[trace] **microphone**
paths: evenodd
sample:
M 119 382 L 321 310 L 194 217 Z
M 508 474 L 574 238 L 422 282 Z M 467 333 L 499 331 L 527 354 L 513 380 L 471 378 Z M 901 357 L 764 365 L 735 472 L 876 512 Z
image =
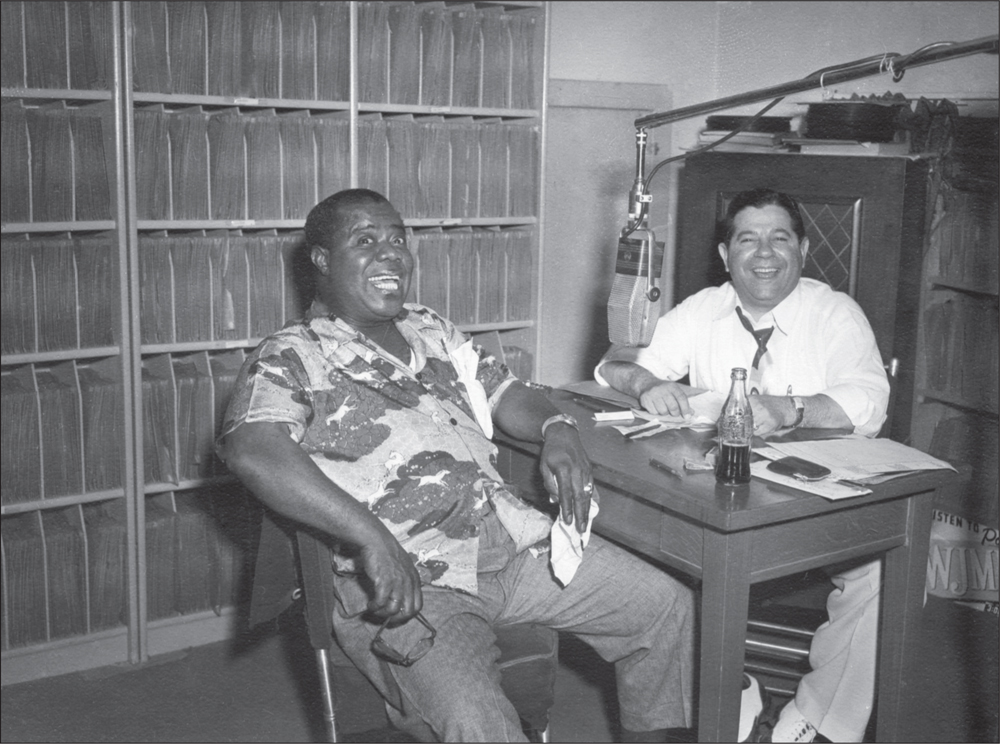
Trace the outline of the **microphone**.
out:
M 608 318 L 609 340 L 614 344 L 628 346 L 649 346 L 660 312 L 661 291 L 657 285 L 661 273 L 664 254 L 664 243 L 656 241 L 653 232 L 647 229 L 638 229 L 632 232 L 633 237 L 624 237 L 619 240 L 615 274 L 608 303 Z
M 644 179 L 646 131 L 641 129 L 636 132 L 636 177 L 629 195 L 630 210 L 628 226 L 622 230 L 618 245 L 615 274 L 608 304 L 609 340 L 614 344 L 628 346 L 649 346 L 659 316 L 661 291 L 657 285 L 662 269 L 665 244 L 656 241 L 653 232 L 646 227 L 647 206 L 653 197 L 645 192 L 646 184 Z

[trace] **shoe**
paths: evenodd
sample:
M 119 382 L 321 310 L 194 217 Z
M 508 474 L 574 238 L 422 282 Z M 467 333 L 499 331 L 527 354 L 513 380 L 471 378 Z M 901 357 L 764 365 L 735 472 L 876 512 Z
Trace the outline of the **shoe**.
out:
M 764 701 L 759 682 L 753 677 L 744 673 L 740 712 L 740 717 L 737 742 L 748 742 L 755 733 L 761 714 L 764 709 Z
M 814 742 L 817 738 L 818 731 L 798 710 L 793 699 L 782 710 L 778 721 L 771 734 L 771 742 Z

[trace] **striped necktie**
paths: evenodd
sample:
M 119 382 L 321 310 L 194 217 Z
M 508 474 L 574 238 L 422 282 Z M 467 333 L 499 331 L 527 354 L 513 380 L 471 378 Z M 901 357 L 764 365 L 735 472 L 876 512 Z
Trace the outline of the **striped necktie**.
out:
M 752 366 L 749 377 L 751 394 L 759 394 L 761 386 L 761 372 L 759 365 L 767 350 L 767 343 L 773 333 L 774 327 L 755 330 L 751 322 L 743 313 L 741 308 L 737 305 L 736 312 L 742 325 L 754 338 L 757 344 L 757 350 L 753 359 Z

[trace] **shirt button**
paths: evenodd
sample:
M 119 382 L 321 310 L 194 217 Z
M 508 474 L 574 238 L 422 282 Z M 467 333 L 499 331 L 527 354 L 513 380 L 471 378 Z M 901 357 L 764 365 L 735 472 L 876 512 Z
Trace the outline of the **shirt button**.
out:
M 458 424 L 458 423 L 457 419 L 453 418 L 450 418 L 450 423 L 454 426 Z

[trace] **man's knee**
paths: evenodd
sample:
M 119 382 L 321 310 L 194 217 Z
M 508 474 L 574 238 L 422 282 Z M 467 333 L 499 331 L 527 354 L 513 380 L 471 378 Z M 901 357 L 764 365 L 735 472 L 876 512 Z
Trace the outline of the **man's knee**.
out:
M 437 741 L 522 741 L 523 734 L 518 714 L 508 699 L 498 690 L 483 694 L 483 689 L 472 686 L 460 691 L 456 685 L 450 695 L 428 695 L 429 690 L 422 690 L 417 696 L 423 704 L 420 708 L 411 701 L 407 706 L 405 720 L 409 723 L 402 729 L 414 733 L 421 731 L 433 731 Z

